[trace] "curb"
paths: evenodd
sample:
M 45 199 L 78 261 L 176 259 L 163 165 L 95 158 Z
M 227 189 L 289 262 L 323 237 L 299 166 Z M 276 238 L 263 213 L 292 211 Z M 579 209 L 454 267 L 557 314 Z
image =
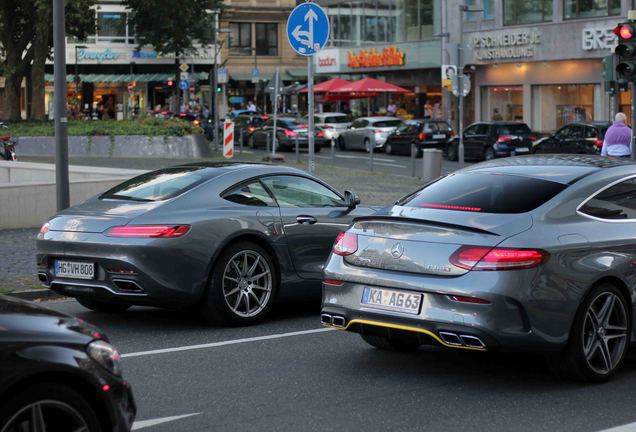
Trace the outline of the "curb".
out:
M 56 300 L 68 298 L 49 289 L 34 289 L 32 290 L 28 290 L 12 292 L 5 295 L 29 301 L 35 301 Z

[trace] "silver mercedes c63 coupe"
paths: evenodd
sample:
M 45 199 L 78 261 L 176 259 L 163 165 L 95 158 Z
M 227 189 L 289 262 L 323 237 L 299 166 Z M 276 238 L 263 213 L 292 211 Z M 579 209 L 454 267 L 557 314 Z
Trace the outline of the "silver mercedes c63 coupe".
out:
M 628 160 L 581 156 L 552 155 L 509 158 L 475 165 L 435 180 L 377 215 L 354 219 L 352 226 L 338 237 L 324 271 L 322 324 L 362 334 L 364 340 L 377 348 L 408 351 L 425 344 L 471 350 L 512 350 L 545 352 L 553 370 L 561 375 L 588 381 L 602 381 L 615 374 L 635 337 L 633 330 L 636 272 L 636 164 Z

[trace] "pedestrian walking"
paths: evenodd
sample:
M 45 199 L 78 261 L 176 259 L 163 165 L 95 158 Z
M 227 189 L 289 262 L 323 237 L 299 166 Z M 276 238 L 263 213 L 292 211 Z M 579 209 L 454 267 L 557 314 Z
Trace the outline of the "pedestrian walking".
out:
M 631 149 L 632 131 L 626 123 L 627 118 L 625 114 L 621 112 L 618 112 L 613 123 L 606 132 L 601 152 L 601 156 L 614 157 L 620 157 L 629 158 L 631 155 Z
M 493 110 L 492 121 L 502 121 L 503 119 L 502 115 L 499 112 L 498 108 L 494 108 Z

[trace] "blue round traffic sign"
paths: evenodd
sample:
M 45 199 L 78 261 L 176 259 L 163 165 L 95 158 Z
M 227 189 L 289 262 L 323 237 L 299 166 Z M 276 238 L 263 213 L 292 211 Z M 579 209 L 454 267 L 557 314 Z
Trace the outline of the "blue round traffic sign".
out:
M 186 90 L 189 88 L 189 84 L 188 80 L 180 80 L 179 85 L 179 87 L 180 89 L 185 91 Z
M 329 38 L 330 28 L 328 16 L 322 8 L 316 4 L 311 2 L 301 4 L 294 8 L 289 17 L 287 23 L 287 34 L 290 45 L 298 54 L 305 56 L 310 56 L 316 53 L 325 46 Z

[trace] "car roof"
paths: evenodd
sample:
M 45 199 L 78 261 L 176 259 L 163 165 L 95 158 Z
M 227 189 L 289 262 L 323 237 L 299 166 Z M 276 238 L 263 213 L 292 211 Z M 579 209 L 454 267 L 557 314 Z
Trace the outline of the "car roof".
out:
M 347 117 L 348 115 L 344 113 L 336 112 L 324 112 L 322 113 L 315 113 L 315 115 L 320 116 L 343 116 Z
M 612 122 L 606 121 L 574 121 L 576 122 L 571 122 L 563 125 L 562 127 L 574 125 L 578 125 L 596 127 L 608 127 L 612 125 Z
M 367 120 L 374 121 L 393 120 L 402 120 L 396 117 L 386 116 L 370 116 L 368 117 L 362 117 L 355 119 L 358 120 Z
M 480 163 L 463 169 L 462 172 L 469 172 L 495 174 L 505 174 L 527 176 L 567 184 L 571 184 L 584 177 L 598 171 L 602 170 L 636 165 L 636 161 L 623 158 L 615 158 L 611 159 L 594 155 L 579 155 L 552 154 L 548 155 L 537 155 L 503 158 Z
M 193 171 L 199 171 L 210 179 L 222 174 L 232 172 L 236 172 L 244 170 L 282 172 L 301 174 L 306 174 L 301 169 L 273 164 L 254 162 L 204 162 L 196 162 L 179 165 L 171 168 L 187 167 L 188 168 L 193 168 Z

